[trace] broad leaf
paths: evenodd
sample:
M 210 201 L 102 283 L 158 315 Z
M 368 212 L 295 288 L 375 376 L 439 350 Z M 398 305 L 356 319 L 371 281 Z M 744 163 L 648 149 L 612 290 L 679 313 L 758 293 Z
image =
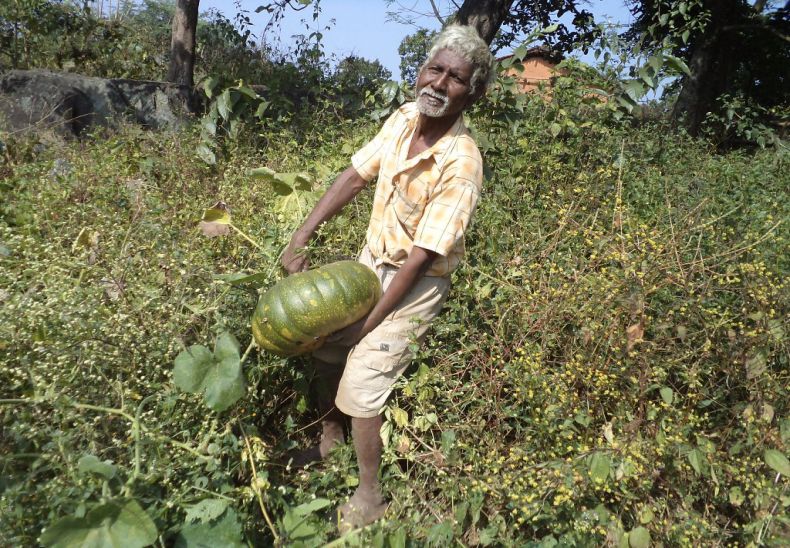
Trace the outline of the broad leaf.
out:
M 242 527 L 234 510 L 228 507 L 220 519 L 207 523 L 188 523 L 183 526 L 175 543 L 175 548 L 214 548 L 218 547 L 229 548 L 242 548 L 246 546 L 242 540 Z
M 201 144 L 197 146 L 196 151 L 197 156 L 207 164 L 212 165 L 216 164 L 216 156 L 214 152 L 205 144 Z
M 292 174 L 284 174 L 278 173 L 266 167 L 261 167 L 250 170 L 250 174 L 256 177 L 264 180 L 271 184 L 276 194 L 283 196 L 288 196 L 294 192 L 294 184 L 288 181 L 286 176 Z
M 650 534 L 648 530 L 644 527 L 639 526 L 635 528 L 629 532 L 628 539 L 629 544 L 631 548 L 648 548 L 650 544 L 651 540 Z
M 692 467 L 697 475 L 701 475 L 703 470 L 703 462 L 704 456 L 700 450 L 695 448 L 687 454 L 687 458 Z
M 67 517 L 60 520 L 45 530 L 41 537 L 40 541 L 43 546 L 57 548 L 137 548 L 151 545 L 156 541 L 158 534 L 155 524 L 135 500 L 112 501 L 96 506 L 84 518 Z
M 212 77 L 208 77 L 203 83 L 203 89 L 209 99 L 213 96 L 213 92 L 216 87 L 219 83 L 219 79 Z
M 593 481 L 599 482 L 603 482 L 607 480 L 609 476 L 611 467 L 611 462 L 609 457 L 603 453 L 599 452 L 594 452 L 589 462 L 589 472 Z
M 194 345 L 183 351 L 176 357 L 174 369 L 174 381 L 177 387 L 189 393 L 203 393 L 206 405 L 216 411 L 223 411 L 243 396 L 245 391 L 244 378 L 241 367 L 238 341 L 230 332 L 223 332 L 218 336 L 213 354 L 203 345 Z
M 670 68 L 679 73 L 683 72 L 682 73 L 690 77 L 691 73 L 689 68 L 685 62 L 681 59 L 677 57 L 670 55 L 664 55 L 665 66 Z
M 258 104 L 258 108 L 257 106 L 254 116 L 258 118 L 262 118 L 263 115 L 268 108 L 270 104 L 270 102 L 263 100 Z
M 674 399 L 674 393 L 672 389 L 668 387 L 664 387 L 660 389 L 660 394 L 662 399 L 666 404 L 671 405 Z
M 637 101 L 645 95 L 646 89 L 645 84 L 638 80 L 629 80 L 623 84 L 623 88 L 626 95 L 632 99 L 632 100 Z
M 222 93 L 217 100 L 217 105 L 218 111 L 221 117 L 227 120 L 232 112 L 234 102 L 229 89 L 225 89 Z
M 230 214 L 226 208 L 220 208 L 216 207 L 210 208 L 205 210 L 202 219 L 203 221 L 221 224 L 230 224 L 231 220 Z
M 219 517 L 228 508 L 228 501 L 221 499 L 205 499 L 188 508 L 186 514 L 186 523 L 199 521 L 205 524 Z
M 107 479 L 111 479 L 116 475 L 117 469 L 109 460 L 100 461 L 99 458 L 93 455 L 84 455 L 78 462 L 78 471 L 81 473 L 95 473 Z
M 764 454 L 765 463 L 775 471 L 786 477 L 790 477 L 790 462 L 786 456 L 780 451 L 773 449 L 767 449 Z
M 259 97 L 257 93 L 253 90 L 247 86 L 240 86 L 236 88 L 237 92 L 246 96 L 250 98 L 251 99 L 258 99 Z
M 192 393 L 198 392 L 201 385 L 202 378 L 195 374 L 194 371 L 208 369 L 213 364 L 213 355 L 209 349 L 202 345 L 193 345 L 178 354 L 175 360 L 173 378 L 177 387 L 184 391 Z

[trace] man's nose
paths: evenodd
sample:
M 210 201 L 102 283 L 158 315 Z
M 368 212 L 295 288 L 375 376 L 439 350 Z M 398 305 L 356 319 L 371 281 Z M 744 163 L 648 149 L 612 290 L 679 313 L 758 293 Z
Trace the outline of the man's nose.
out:
M 448 79 L 447 73 L 441 73 L 438 77 L 434 79 L 431 83 L 432 88 L 437 91 L 442 91 L 446 90 Z

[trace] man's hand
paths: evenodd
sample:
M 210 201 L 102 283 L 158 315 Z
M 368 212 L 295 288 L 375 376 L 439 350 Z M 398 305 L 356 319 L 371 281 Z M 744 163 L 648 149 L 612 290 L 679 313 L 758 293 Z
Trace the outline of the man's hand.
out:
M 354 323 L 332 334 L 328 337 L 327 342 L 349 347 L 356 345 L 371 329 L 366 324 L 368 317 L 368 315 Z
M 295 234 L 288 246 L 283 253 L 281 259 L 281 263 L 289 275 L 305 271 L 309 268 L 309 256 L 307 252 L 307 242 L 304 242 Z

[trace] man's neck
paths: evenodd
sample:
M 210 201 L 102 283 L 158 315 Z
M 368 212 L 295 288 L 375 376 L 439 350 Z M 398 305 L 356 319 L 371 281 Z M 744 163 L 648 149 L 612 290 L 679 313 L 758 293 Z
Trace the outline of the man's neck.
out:
M 449 130 L 462 114 L 460 112 L 456 115 L 448 117 L 430 117 L 420 113 L 418 119 L 414 136 L 431 146 L 434 144 Z

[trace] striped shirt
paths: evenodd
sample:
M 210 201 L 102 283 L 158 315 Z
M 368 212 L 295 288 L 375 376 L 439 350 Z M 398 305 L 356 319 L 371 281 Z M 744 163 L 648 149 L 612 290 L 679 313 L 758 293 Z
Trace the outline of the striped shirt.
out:
M 464 233 L 468 227 L 482 188 L 483 169 L 481 155 L 461 116 L 447 132 L 433 146 L 412 158 L 407 160 L 409 147 L 414 134 L 419 114 L 413 102 L 402 106 L 390 116 L 374 139 L 352 156 L 351 164 L 367 182 L 378 176 L 370 221 L 367 232 L 367 245 L 379 264 L 402 265 L 415 245 L 435 252 L 439 254 L 427 272 L 428 276 L 446 276 L 456 268 L 464 254 Z

